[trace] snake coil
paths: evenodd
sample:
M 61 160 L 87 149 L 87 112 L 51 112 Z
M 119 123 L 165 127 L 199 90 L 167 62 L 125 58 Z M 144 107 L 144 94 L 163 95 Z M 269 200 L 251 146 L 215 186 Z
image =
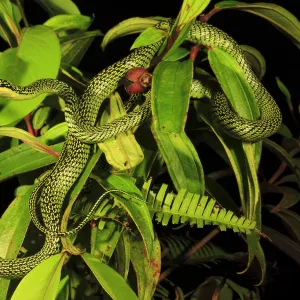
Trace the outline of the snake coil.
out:
M 150 96 L 139 110 L 135 110 L 127 115 L 101 127 L 95 127 L 97 115 L 102 102 L 117 88 L 118 83 L 128 70 L 134 67 L 147 67 L 161 45 L 161 41 L 152 45 L 133 50 L 128 56 L 105 69 L 93 78 L 79 100 L 72 88 L 60 81 L 53 79 L 42 79 L 23 87 L 15 85 L 4 80 L 0 80 L 0 96 L 16 100 L 36 98 L 40 93 L 56 93 L 66 101 L 65 118 L 69 127 L 66 140 L 59 159 L 50 173 L 34 190 L 29 201 L 30 211 L 34 224 L 46 234 L 44 245 L 38 253 L 29 257 L 13 259 L 0 259 L 0 277 L 13 278 L 22 277 L 41 262 L 50 256 L 59 252 L 60 248 L 59 238 L 61 209 L 66 195 L 82 172 L 91 152 L 91 144 L 101 142 L 122 132 L 126 131 L 139 124 L 151 115 Z M 261 115 L 260 120 L 246 120 L 240 117 L 233 111 L 224 94 L 220 91 L 215 92 L 208 86 L 198 81 L 192 81 L 191 96 L 198 98 L 205 95 L 212 99 L 212 111 L 214 120 L 228 133 L 237 138 L 251 142 L 257 141 L 271 135 L 277 131 L 281 123 L 281 114 L 279 109 L 272 97 L 261 84 L 254 74 L 246 60 L 242 50 L 234 40 L 222 31 L 208 24 L 195 22 L 189 32 L 187 40 L 193 43 L 213 47 L 218 47 L 227 52 L 237 60 L 243 70 L 250 85 L 254 92 Z M 39 221 L 36 216 L 36 202 L 39 197 L 42 216 L 44 226 Z M 172 23 L 166 22 L 160 22 L 156 26 L 165 30 Z

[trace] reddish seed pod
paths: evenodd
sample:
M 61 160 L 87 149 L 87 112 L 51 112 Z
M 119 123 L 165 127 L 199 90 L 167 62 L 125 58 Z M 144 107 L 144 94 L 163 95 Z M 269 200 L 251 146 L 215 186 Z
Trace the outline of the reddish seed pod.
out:
M 151 85 L 152 74 L 149 73 L 148 70 L 142 67 L 136 67 L 129 70 L 126 75 L 126 79 L 128 80 L 129 84 L 125 86 L 125 89 L 127 93 L 132 94 L 141 93 L 145 91 L 145 89 Z

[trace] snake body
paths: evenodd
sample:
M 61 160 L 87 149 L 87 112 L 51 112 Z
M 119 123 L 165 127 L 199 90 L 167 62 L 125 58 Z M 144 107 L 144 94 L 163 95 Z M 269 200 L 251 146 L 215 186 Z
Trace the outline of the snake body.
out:
M 25 258 L 9 259 L 0 259 L 0 277 L 17 278 L 25 275 L 43 260 L 60 251 L 59 238 L 60 234 L 59 230 L 62 205 L 66 195 L 82 172 L 85 166 L 91 151 L 91 144 L 101 142 L 108 138 L 115 136 L 137 125 L 151 115 L 151 102 L 149 96 L 139 110 L 134 111 L 129 114 L 101 127 L 95 127 L 98 112 L 102 103 L 117 87 L 119 81 L 126 73 L 130 69 L 134 67 L 147 67 L 160 46 L 161 42 L 151 45 L 133 50 L 128 56 L 105 69 L 92 79 L 81 98 L 77 99 L 76 95 L 72 89 L 60 81 L 52 79 L 42 79 L 24 87 L 14 85 L 4 80 L 0 80 L 0 96 L 15 99 L 33 98 L 42 93 L 55 93 L 65 99 L 66 104 L 65 117 L 69 127 L 67 138 L 59 159 L 50 173 L 35 189 L 30 198 L 30 210 L 34 224 L 46 234 L 45 242 L 41 250 L 36 254 Z M 212 110 L 214 117 L 226 131 L 238 138 L 250 141 L 255 141 L 268 136 L 276 132 L 281 122 L 281 114 L 275 102 L 256 77 L 248 64 L 242 51 L 233 39 L 221 30 L 207 24 L 195 22 L 190 31 L 187 39 L 194 43 L 214 47 L 219 47 L 231 54 L 238 62 L 244 71 L 250 84 L 254 91 L 261 114 L 260 120 L 252 121 L 239 118 L 232 110 L 226 98 L 222 92 L 214 93 L 206 86 L 197 81 L 193 81 L 191 92 L 191 96 L 198 97 L 205 95 L 212 98 Z M 40 209 L 42 214 L 43 224 L 36 218 L 36 199 L 40 198 Z M 162 22 L 156 26 L 165 30 L 166 22 Z

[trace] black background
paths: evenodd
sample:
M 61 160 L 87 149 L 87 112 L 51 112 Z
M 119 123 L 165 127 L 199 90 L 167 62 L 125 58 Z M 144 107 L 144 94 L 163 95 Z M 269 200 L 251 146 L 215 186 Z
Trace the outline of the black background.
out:
M 210 19 L 210 23 L 219 27 L 225 31 L 241 44 L 249 45 L 258 49 L 266 59 L 267 71 L 263 83 L 279 104 L 284 114 L 284 121 L 288 126 L 293 124 L 287 112 L 288 108 L 275 82 L 275 76 L 279 76 L 289 89 L 292 95 L 292 99 L 296 108 L 300 98 L 299 80 L 300 60 L 300 50 L 287 38 L 265 20 L 250 14 L 237 11 L 225 11 L 217 14 Z M 104 33 L 122 20 L 137 16 L 143 17 L 154 16 L 176 17 L 182 3 L 182 0 L 166 1 L 159 0 L 143 1 L 119 1 L 75 0 L 82 14 L 95 17 L 91 29 L 99 29 Z M 128 36 L 117 40 L 110 44 L 103 53 L 100 47 L 101 38 L 96 38 L 78 68 L 93 75 L 105 67 L 127 55 L 130 47 L 135 37 Z M 268 287 L 265 299 L 289 299 L 294 291 L 297 295 L 297 283 L 299 279 L 299 269 L 293 261 L 280 252 L 274 249 L 280 263 L 279 274 L 275 283 Z M 30 24 L 34 25 L 42 23 L 49 17 L 37 4 L 30 0 L 24 0 L 25 12 Z M 16 183 L 15 179 L 4 182 L 0 185 L 1 193 L 0 208 L 3 212 L 7 205 L 13 198 L 13 187 Z M 300 20 L 300 4 L 298 0 L 275 0 L 266 2 L 280 5 L 291 12 Z M 1 51 L 5 51 L 6 45 L 1 43 Z M 212 1 L 210 8 L 212 8 L 217 1 Z M 250 3 L 255 1 L 244 1 Z

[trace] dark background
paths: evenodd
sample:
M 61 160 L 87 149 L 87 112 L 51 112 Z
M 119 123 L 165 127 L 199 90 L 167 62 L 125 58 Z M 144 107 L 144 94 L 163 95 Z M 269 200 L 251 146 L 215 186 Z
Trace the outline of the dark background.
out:
M 279 77 L 289 89 L 296 109 L 300 98 L 299 80 L 300 60 L 300 50 L 287 38 L 266 21 L 256 16 L 234 10 L 228 11 L 218 13 L 210 19 L 210 23 L 221 28 L 241 44 L 251 45 L 260 51 L 266 59 L 267 70 L 263 83 L 279 104 L 284 114 L 284 122 L 288 125 L 294 125 L 287 112 L 288 109 L 283 96 L 276 85 L 275 76 Z M 74 0 L 82 14 L 95 17 L 91 29 L 99 29 L 104 33 L 122 20 L 137 16 L 143 17 L 154 16 L 176 17 L 182 3 L 182 0 L 164 1 L 160 0 L 142 1 L 120 1 Z M 130 36 L 116 40 L 110 44 L 103 53 L 100 47 L 101 38 L 95 39 L 80 65 L 79 69 L 93 75 L 97 73 L 102 69 L 127 55 L 135 36 Z M 297 285 L 299 278 L 299 269 L 296 263 L 280 252 L 275 249 L 273 255 L 278 255 L 279 271 L 275 282 L 267 288 L 265 299 L 290 299 L 293 292 L 297 292 Z M 25 12 L 30 24 L 36 24 L 43 23 L 48 17 L 47 13 L 42 10 L 36 3 L 30 0 L 24 0 Z M 2 213 L 13 197 L 13 188 L 17 183 L 16 179 L 0 184 L 0 209 Z M 287 9 L 300 19 L 300 4 L 298 0 L 279 0 L 269 1 L 264 2 L 277 4 Z M 0 50 L 4 51 L 6 47 L 4 44 Z M 251 3 L 256 1 L 243 1 Z M 218 1 L 212 1 L 213 5 Z

